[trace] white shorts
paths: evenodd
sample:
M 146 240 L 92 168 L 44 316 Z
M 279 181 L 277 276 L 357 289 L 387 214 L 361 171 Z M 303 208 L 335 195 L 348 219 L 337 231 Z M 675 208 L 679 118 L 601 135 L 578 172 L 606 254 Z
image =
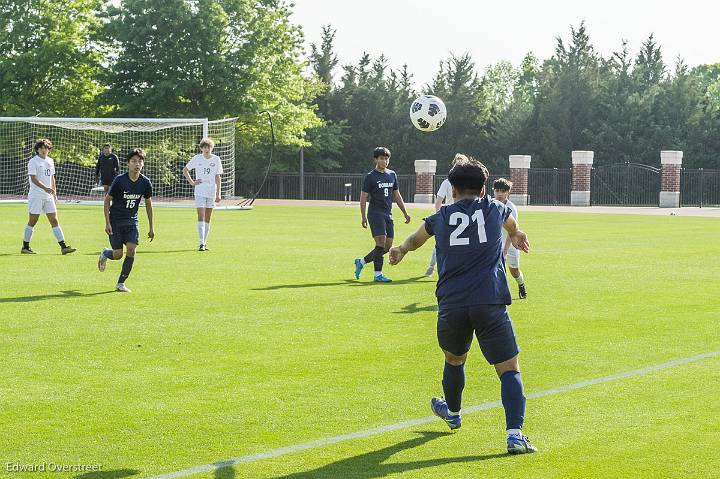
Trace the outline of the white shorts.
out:
M 513 268 L 519 269 L 520 265 L 520 255 L 519 250 L 511 245 L 508 250 L 505 260 L 507 265 Z
M 215 204 L 214 202 L 214 198 L 210 197 L 200 197 L 196 196 L 195 199 L 195 204 L 196 208 L 210 208 L 210 209 L 214 208 Z
M 52 197 L 48 199 L 44 198 L 28 197 L 28 210 L 30 214 L 39 214 L 43 213 L 47 214 L 52 213 L 56 213 L 57 211 L 54 199 Z

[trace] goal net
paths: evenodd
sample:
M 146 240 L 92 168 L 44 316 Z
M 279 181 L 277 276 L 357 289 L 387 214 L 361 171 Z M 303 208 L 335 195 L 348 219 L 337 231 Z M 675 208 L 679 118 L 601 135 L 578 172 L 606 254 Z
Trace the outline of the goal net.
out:
M 97 158 L 103 145 L 109 142 L 120 161 L 121 174 L 127 171 L 127 155 L 133 148 L 141 148 L 147 153 L 143 173 L 151 179 L 155 201 L 174 201 L 193 198 L 193 187 L 182 177 L 182 169 L 191 158 L 200 152 L 198 144 L 203 137 L 209 136 L 216 143 L 213 153 L 221 158 L 224 173 L 221 178 L 221 193 L 224 198 L 234 196 L 235 174 L 235 118 L 213 121 L 205 119 L 121 119 L 77 118 L 0 117 L 0 199 L 22 199 L 28 192 L 27 162 L 34 154 L 34 143 L 41 138 L 49 138 L 54 145 L 50 155 L 55 162 L 58 199 L 76 201 L 96 201 L 102 198 L 103 192 L 95 172 Z

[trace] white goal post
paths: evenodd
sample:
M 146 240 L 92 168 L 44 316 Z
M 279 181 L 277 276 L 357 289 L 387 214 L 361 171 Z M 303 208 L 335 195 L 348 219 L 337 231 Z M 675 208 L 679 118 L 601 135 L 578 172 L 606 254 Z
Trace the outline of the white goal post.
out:
M 120 161 L 121 174 L 127 171 L 127 153 L 135 148 L 141 148 L 147 153 L 143 172 L 152 182 L 155 201 L 190 200 L 193 196 L 193 189 L 182 175 L 182 169 L 191 158 L 200 152 L 198 144 L 203 137 L 211 137 L 215 143 L 214 154 L 220 157 L 224 172 L 221 183 L 222 198 L 233 197 L 235 188 L 235 118 L 212 121 L 205 119 L 84 118 L 0 117 L 0 200 L 24 199 L 28 192 L 27 162 L 34 154 L 34 144 L 38 139 L 47 138 L 54 144 L 50 155 L 55 162 L 58 199 L 74 201 L 96 201 L 101 199 L 103 192 L 95 173 L 97 158 L 103 145 L 109 142 Z

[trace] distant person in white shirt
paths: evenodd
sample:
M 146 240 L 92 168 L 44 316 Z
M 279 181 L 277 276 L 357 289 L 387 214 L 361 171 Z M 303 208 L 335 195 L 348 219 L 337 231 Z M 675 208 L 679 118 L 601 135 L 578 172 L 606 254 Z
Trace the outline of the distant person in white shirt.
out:
M 28 174 L 29 184 L 28 201 L 29 219 L 24 231 L 23 240 L 22 254 L 35 254 L 30 245 L 34 227 L 38 221 L 41 213 L 45 213 L 52 227 L 53 233 L 59 244 L 63 255 L 77 251 L 65 243 L 64 235 L 57 218 L 57 211 L 55 201 L 57 199 L 54 160 L 48 155 L 53 146 L 51 141 L 47 139 L 41 139 L 36 142 L 34 149 L 36 153 L 28 162 Z
M 211 217 L 215 203 L 219 203 L 221 199 L 221 177 L 223 170 L 220 158 L 212 153 L 214 146 L 213 140 L 209 138 L 203 138 L 198 144 L 202 153 L 194 156 L 183 169 L 183 174 L 192 187 L 194 185 L 195 204 L 197 209 L 198 221 L 197 225 L 199 241 L 199 251 L 207 251 L 207 241 L 209 234 Z M 195 176 L 194 181 L 190 173 L 194 168 Z
M 516 281 L 518 285 L 520 299 L 526 299 L 527 295 L 524 277 L 520 269 L 520 257 L 519 252 L 512 244 L 506 232 L 503 229 L 503 255 L 509 268 L 511 275 Z M 513 183 L 505 178 L 499 178 L 493 184 L 494 199 L 504 204 L 510 210 L 511 214 L 516 221 L 518 220 L 518 211 L 516 205 L 508 199 Z
M 441 184 L 436 194 L 435 205 L 435 211 L 438 212 L 443 205 L 450 205 L 454 203 L 454 200 L 452 194 L 452 186 L 446 177 Z M 433 248 L 429 265 L 425 273 L 425 276 L 430 276 L 434 273 L 436 262 L 436 249 Z

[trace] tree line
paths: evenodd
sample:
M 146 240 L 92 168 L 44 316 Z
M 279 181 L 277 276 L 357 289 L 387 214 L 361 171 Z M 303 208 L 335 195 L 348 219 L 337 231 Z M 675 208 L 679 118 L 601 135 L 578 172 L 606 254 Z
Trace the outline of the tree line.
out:
M 679 59 L 671 66 L 664 61 L 661 48 L 651 35 L 633 57 L 626 42 L 607 59 L 595 51 L 584 23 L 570 29 L 569 39 L 558 38 L 553 57 L 542 61 L 529 52 L 518 67 L 503 61 L 479 71 L 470 54 L 453 55 L 442 61 L 431 83 L 416 89 L 408 65 L 392 70 L 383 54 L 375 58 L 365 54 L 355 63 L 341 64 L 333 47 L 336 31 L 330 25 L 323 27 L 321 42 L 305 55 L 302 30 L 290 21 L 293 6 L 282 0 L 122 0 L 117 6 L 100 0 L 0 0 L 0 116 L 173 117 L 237 117 L 237 174 L 250 180 L 263 172 L 270 142 L 266 119 L 256 113 L 265 109 L 273 112 L 277 143 L 274 170 L 298 171 L 299 147 L 304 147 L 305 171 L 364 171 L 370 169 L 372 148 L 383 144 L 393 151 L 392 165 L 401 172 L 412 173 L 414 159 L 436 159 L 441 172 L 456 151 L 466 152 L 488 163 L 491 168 L 506 170 L 508 154 L 532 154 L 534 167 L 569 167 L 571 150 L 587 149 L 596 151 L 596 165 L 628 161 L 657 165 L 660 149 L 683 149 L 687 167 L 720 168 L 720 64 L 689 67 Z M 410 103 L 420 93 L 435 94 L 444 100 L 449 111 L 446 124 L 434 133 L 416 131 L 407 118 Z

